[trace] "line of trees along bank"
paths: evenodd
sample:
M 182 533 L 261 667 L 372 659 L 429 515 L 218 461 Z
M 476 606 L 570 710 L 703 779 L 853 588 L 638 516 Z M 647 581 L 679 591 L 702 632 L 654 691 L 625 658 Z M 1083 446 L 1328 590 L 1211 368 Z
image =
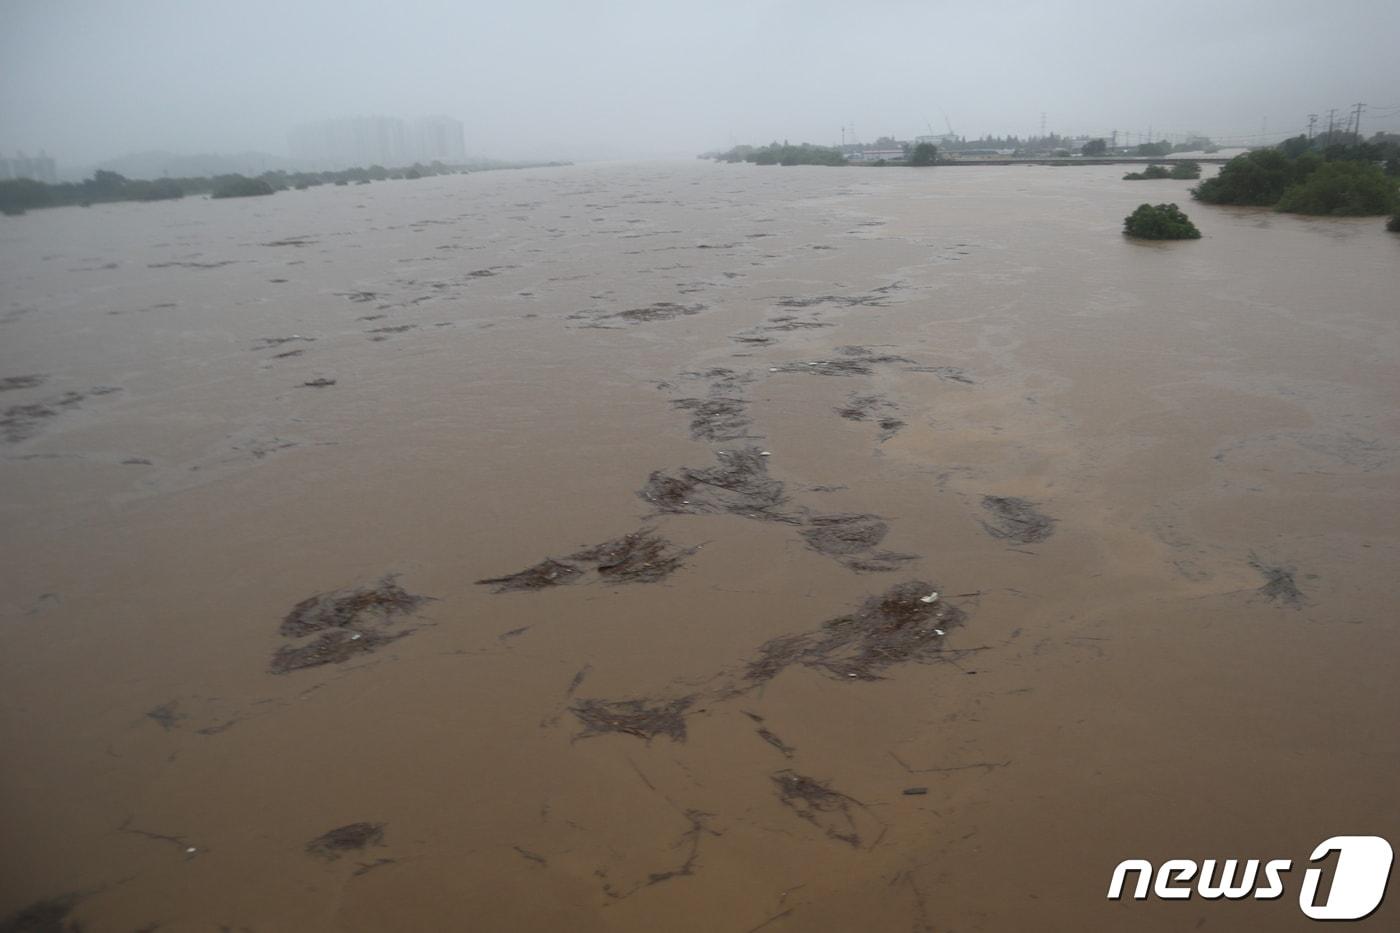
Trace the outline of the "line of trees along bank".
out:
M 774 142 L 766 146 L 738 145 L 727 151 L 709 154 L 714 160 L 732 163 L 745 162 L 762 165 L 820 165 L 837 166 L 850 164 L 839 149 L 805 143 L 797 145 Z
M 1400 212 L 1400 137 L 1378 136 L 1354 146 L 1332 145 L 1320 148 L 1304 136 L 1292 138 L 1273 148 L 1252 151 L 1230 160 L 1217 175 L 1204 181 L 1191 192 L 1196 199 L 1207 203 L 1274 207 L 1277 211 L 1314 215 L 1347 216 L 1371 216 Z
M 0 212 L 9 215 L 21 214 L 31 209 L 61 206 L 86 206 L 102 203 L 172 200 L 188 195 L 208 195 L 215 198 L 259 196 L 290 189 L 302 190 L 328 184 L 339 185 L 362 184 L 393 179 L 414 179 L 438 175 L 511 168 L 535 167 L 567 163 L 503 163 L 485 162 L 464 166 L 450 166 L 436 162 L 393 169 L 378 165 L 326 172 L 268 172 L 254 178 L 236 174 L 207 177 L 160 178 L 153 180 L 129 179 L 119 173 L 101 170 L 85 181 L 49 184 L 29 179 L 0 180 Z

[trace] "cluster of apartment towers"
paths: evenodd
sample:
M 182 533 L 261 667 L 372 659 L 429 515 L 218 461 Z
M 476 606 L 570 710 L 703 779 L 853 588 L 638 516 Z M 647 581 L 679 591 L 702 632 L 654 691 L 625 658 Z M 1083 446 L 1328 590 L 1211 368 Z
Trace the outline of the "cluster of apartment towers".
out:
M 336 119 L 298 126 L 289 135 L 290 156 L 301 163 L 324 169 L 339 169 L 377 165 L 391 167 L 438 161 L 449 164 L 461 163 L 466 157 L 463 122 L 445 116 L 435 116 L 406 121 L 395 117 L 360 117 Z

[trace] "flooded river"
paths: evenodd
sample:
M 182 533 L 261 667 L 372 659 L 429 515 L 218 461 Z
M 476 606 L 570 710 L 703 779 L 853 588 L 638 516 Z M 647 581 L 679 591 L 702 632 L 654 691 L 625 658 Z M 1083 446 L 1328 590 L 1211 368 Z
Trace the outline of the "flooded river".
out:
M 290 191 L 268 198 L 52 209 L 0 222 L 0 501 L 5 581 L 0 629 L 0 916 L 64 918 L 85 930 L 902 931 L 1305 929 L 1295 893 L 1312 848 L 1334 834 L 1400 836 L 1394 777 L 1400 770 L 1400 405 L 1400 241 L 1375 220 L 1321 220 L 1191 204 L 1186 181 L 1121 182 L 1122 166 L 905 170 L 731 167 L 701 162 L 567 167 Z M 1106 900 L 1114 865 L 1125 859 L 1293 859 L 1280 900 Z M 1141 245 L 1120 236 L 1123 215 L 1143 201 L 1178 201 L 1202 230 L 1202 241 Z

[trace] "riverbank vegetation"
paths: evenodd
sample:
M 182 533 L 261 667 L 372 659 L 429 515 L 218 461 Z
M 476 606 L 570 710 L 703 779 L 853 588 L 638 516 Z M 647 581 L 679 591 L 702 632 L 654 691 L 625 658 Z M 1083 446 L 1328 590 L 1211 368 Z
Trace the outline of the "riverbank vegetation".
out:
M 1359 162 L 1329 162 L 1319 166 L 1302 181 L 1286 189 L 1276 206 L 1277 211 L 1313 215 L 1354 216 L 1382 215 L 1395 210 L 1397 203 L 1397 187 L 1395 181 L 1386 177 L 1377 165 Z
M 1141 172 L 1133 172 L 1123 175 L 1123 180 L 1148 180 L 1159 179 L 1192 180 L 1199 178 L 1201 170 L 1198 162 L 1189 160 L 1175 164 L 1169 170 L 1166 166 L 1155 164 L 1150 164 Z
M 493 170 L 560 165 L 568 163 L 520 163 L 484 162 L 452 167 L 436 161 L 428 165 L 416 164 L 406 168 L 389 169 L 378 165 L 323 172 L 268 172 L 253 178 L 235 174 L 206 177 L 159 178 L 154 180 L 130 179 L 116 172 L 98 170 L 91 178 L 78 182 L 46 183 L 29 179 L 0 180 L 0 213 L 18 215 L 32 209 L 62 206 L 88 206 L 102 203 L 169 200 L 194 195 L 207 195 L 217 198 L 263 195 L 290 189 L 303 190 L 322 185 L 367 184 L 374 181 Z
M 87 204 L 120 201 L 151 201 L 177 199 L 184 195 L 186 189 L 174 179 L 163 178 L 152 181 L 128 179 L 117 173 L 98 170 L 92 178 L 79 183 L 48 184 L 31 179 L 13 179 L 0 181 L 0 210 L 9 215 L 21 214 L 30 209 L 66 204 Z
M 1200 232 L 1175 203 L 1152 205 L 1144 203 L 1124 220 L 1124 233 L 1130 237 L 1155 240 L 1196 239 L 1201 237 Z
M 228 177 L 213 190 L 210 196 L 215 199 L 220 199 L 271 195 L 276 192 L 269 182 L 261 178 L 250 178 L 240 175 L 234 175 Z
M 937 160 L 937 147 L 931 143 L 923 142 L 915 145 L 909 157 L 909 164 L 913 166 L 929 166 L 935 164 Z
M 847 165 L 848 161 L 839 149 L 806 143 L 796 145 L 775 142 L 760 147 L 739 145 L 725 152 L 714 153 L 709 156 L 717 160 L 731 163 L 746 162 L 761 165 L 823 165 L 834 166 Z
M 1303 135 L 1285 141 L 1277 147 L 1252 151 L 1229 161 L 1218 174 L 1193 189 L 1193 197 L 1205 203 L 1272 207 L 1281 212 L 1337 216 L 1367 216 L 1388 214 L 1400 207 L 1400 137 L 1378 136 L 1355 145 L 1334 144 L 1320 147 Z

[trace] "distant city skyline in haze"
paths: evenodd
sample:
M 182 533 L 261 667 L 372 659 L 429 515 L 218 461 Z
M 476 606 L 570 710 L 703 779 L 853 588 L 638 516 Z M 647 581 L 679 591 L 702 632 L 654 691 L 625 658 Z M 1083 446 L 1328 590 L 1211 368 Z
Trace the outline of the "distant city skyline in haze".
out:
M 340 169 L 373 165 L 394 166 L 433 162 L 458 163 L 466 158 L 464 128 L 460 121 L 441 116 L 405 121 L 397 118 L 377 116 L 320 121 L 295 127 L 289 135 L 288 144 L 291 157 L 306 165 L 324 169 Z
M 1196 132 L 1240 142 L 1266 142 L 1307 130 L 1309 113 L 1341 122 L 1362 102 L 1361 133 L 1400 129 L 1400 5 L 1391 0 L 1180 2 L 1153 7 L 1099 2 L 987 2 L 979 4 L 875 0 L 863 3 L 712 0 L 706 3 L 521 1 L 510 4 L 409 0 L 392 6 L 349 0 L 287 4 L 135 0 L 121 5 L 80 0 L 11 0 L 0 46 L 0 153 L 45 151 L 63 166 L 92 165 L 130 152 L 231 153 L 253 150 L 292 158 L 294 128 L 354 118 L 391 117 L 410 122 L 439 114 L 462 122 L 464 154 L 502 158 L 579 160 L 687 156 L 740 143 L 839 141 L 844 126 L 866 140 L 947 131 L 970 137 L 1041 132 L 1081 134 L 1185 135 Z

